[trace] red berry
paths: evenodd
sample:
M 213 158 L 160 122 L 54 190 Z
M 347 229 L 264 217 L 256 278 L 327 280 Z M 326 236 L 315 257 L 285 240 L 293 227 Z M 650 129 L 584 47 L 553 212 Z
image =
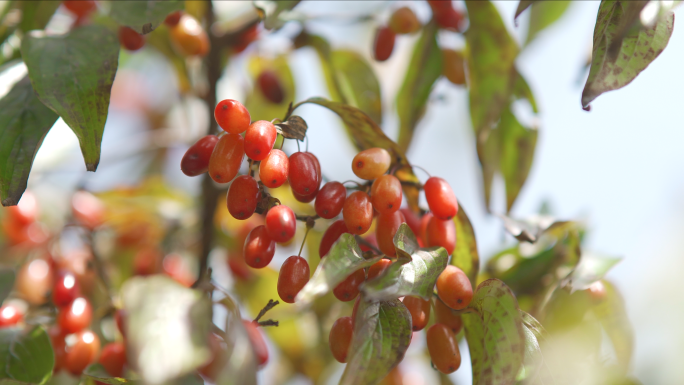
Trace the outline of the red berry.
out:
M 329 338 L 329 345 L 334 358 L 341 363 L 345 363 L 346 361 L 353 334 L 353 323 L 351 317 L 341 317 L 334 323 L 330 331 Z
M 374 182 L 371 188 L 371 199 L 374 209 L 380 213 L 391 213 L 399 210 L 402 200 L 402 189 L 400 180 L 392 175 L 380 175 Z
M 320 188 L 320 185 L 322 181 L 322 172 L 319 160 L 318 159 L 314 154 L 310 152 L 306 152 L 305 154 L 306 154 L 313 160 L 316 171 L 317 181 L 317 186 L 316 188 L 317 192 Z
M 368 276 L 367 279 L 370 280 L 380 275 L 392 262 L 391 260 L 387 259 L 381 259 L 370 267 L 368 272 Z
M 153 246 L 146 246 L 139 249 L 136 253 L 133 260 L 133 270 L 135 275 L 147 276 L 148 275 L 156 274 L 159 270 L 160 265 L 163 258 L 163 255 L 160 250 Z
M 305 195 L 299 194 L 293 191 L 293 195 L 295 199 L 299 202 L 305 203 L 309 203 L 313 201 L 316 198 L 318 191 L 313 191 L 315 192 L 311 193 Z
M 126 314 L 125 310 L 121 309 L 117 309 L 114 315 L 115 322 L 119 331 L 124 338 L 126 336 L 125 329 L 125 322 Z
M 268 101 L 278 104 L 283 102 L 284 96 L 284 92 L 279 79 L 278 75 L 273 71 L 267 70 L 263 70 L 260 74 L 257 79 L 257 83 L 260 90 Z
M 425 243 L 427 247 L 444 247 L 448 255 L 452 255 L 456 242 L 456 234 L 455 225 L 452 220 L 441 220 L 433 216 L 429 221 L 427 226 Z
M 186 261 L 183 257 L 176 253 L 172 253 L 165 256 L 162 261 L 162 269 L 164 273 L 185 287 L 191 287 L 195 281 L 195 277 L 191 272 Z
M 253 268 L 262 268 L 268 265 L 271 261 L 275 252 L 275 243 L 268 234 L 265 226 L 261 225 L 254 228 L 248 235 L 245 241 L 243 252 L 246 264 Z
M 39 305 L 46 302 L 48 293 L 51 289 L 53 285 L 54 279 L 51 267 L 45 260 L 38 258 L 24 264 L 17 273 L 15 285 L 15 289 L 21 297 L 31 304 Z
M 145 38 L 134 30 L 128 27 L 124 26 L 119 26 L 119 40 L 122 46 L 126 49 L 130 51 L 135 51 L 143 47 L 145 43 Z
M 364 243 L 359 244 L 359 247 L 362 252 L 373 251 L 374 251 L 372 247 L 369 245 L 371 245 L 376 248 L 377 248 L 377 239 L 374 233 L 370 233 L 362 239 L 366 242 Z
M 67 347 L 66 353 L 64 359 L 64 368 L 74 375 L 80 375 L 87 366 L 94 362 L 100 349 L 100 342 L 98 336 L 90 330 L 79 332 L 76 342 L 72 345 Z
M 252 277 L 252 273 L 249 268 L 245 261 L 242 249 L 238 252 L 228 252 L 227 263 L 229 268 L 234 278 L 238 280 L 248 280 Z
M 208 35 L 197 20 L 192 16 L 188 14 L 182 14 L 177 25 L 171 28 L 169 36 L 174 46 L 179 53 L 185 56 L 204 56 L 209 52 L 210 46 Z
M 321 242 L 319 248 L 319 256 L 322 258 L 327 255 L 331 248 L 334 243 L 339 239 L 341 235 L 345 233 L 349 233 L 349 231 L 344 221 L 345 220 L 339 220 L 332 223 L 325 232 L 322 237 Z
M 238 101 L 230 99 L 225 99 L 218 103 L 215 108 L 214 115 L 216 121 L 221 128 L 228 133 L 239 134 L 247 130 L 251 121 L 250 115 L 247 109 Z
M 327 219 L 331 219 L 339 215 L 342 210 L 346 196 L 346 189 L 343 184 L 336 182 L 327 182 L 318 193 L 316 198 L 315 207 L 316 213 L 321 217 Z
M 254 213 L 261 197 L 261 193 L 258 184 L 254 178 L 248 175 L 243 175 L 238 177 L 232 182 L 227 195 L 227 205 L 229 213 L 235 218 L 239 220 L 245 220 L 251 217 Z
M 50 338 L 54 356 L 54 362 L 53 373 L 56 373 L 63 368 L 66 354 L 66 350 L 65 335 L 60 328 L 56 326 L 53 326 L 48 329 L 48 334 Z
M 310 276 L 310 269 L 306 260 L 299 256 L 290 256 L 283 264 L 280 270 L 277 285 L 277 290 L 280 297 L 285 303 L 294 303 L 295 297 L 306 284 L 309 280 Z
M 275 127 L 271 122 L 260 120 L 251 124 L 246 131 L 244 139 L 244 146 L 246 155 L 250 158 L 256 161 L 260 161 L 266 158 L 273 147 L 276 140 L 277 132 Z
M 418 234 L 417 234 L 422 240 L 425 245 L 427 245 L 427 229 L 429 222 L 434 216 L 430 213 L 429 212 L 425 214 L 424 214 L 420 221 L 420 230 Z
M 397 211 L 395 212 L 387 213 L 383 213 L 378 216 L 376 224 L 376 237 L 379 249 L 388 256 L 392 257 L 396 255 L 396 249 L 393 242 L 394 237 L 401 224 L 405 222 L 404 216 L 401 212 Z
M 214 135 L 207 135 L 199 140 L 187 150 L 181 161 L 181 171 L 186 175 L 191 177 L 200 175 L 208 171 L 210 159 L 213 151 L 219 141 L 218 137 Z
M 355 299 L 359 293 L 359 285 L 365 281 L 365 274 L 363 269 L 359 269 L 348 276 L 345 280 L 340 283 L 334 288 L 333 293 L 338 300 L 345 302 L 350 301 Z
M 225 134 L 219 140 L 210 158 L 208 170 L 209 174 L 213 180 L 219 183 L 228 183 L 237 175 L 245 155 L 244 146 L 244 140 L 242 136 L 238 134 Z
M 470 302 L 472 300 L 473 292 L 472 286 L 466 274 L 460 269 L 452 265 L 447 265 L 445 269 L 438 278 L 436 283 L 438 295 L 443 302 L 452 309 L 459 310 L 464 309 Z
M 374 59 L 381 62 L 387 60 L 391 55 L 393 51 L 395 43 L 396 35 L 389 27 L 379 27 L 376 32 L 373 49 Z
M 315 192 L 317 193 L 319 182 L 315 160 L 306 153 L 304 152 L 296 152 L 289 157 L 289 172 L 288 179 L 292 191 L 302 196 L 306 196 Z
M 445 325 L 439 323 L 430 327 L 427 332 L 427 346 L 434 366 L 441 372 L 447 374 L 454 372 L 460 367 L 461 359 L 459 348 L 454 336 L 450 329 Z
M 95 0 L 68 0 L 63 2 L 64 7 L 80 18 L 85 16 L 93 12 L 97 7 Z
M 246 30 L 240 35 L 239 35 L 237 39 L 237 43 L 232 48 L 233 53 L 237 54 L 242 52 L 254 41 L 258 38 L 258 23 Z
M 430 315 L 430 301 L 423 300 L 422 298 L 414 296 L 405 296 L 403 302 L 404 306 L 408 309 L 412 319 L 412 325 L 413 331 L 418 331 L 423 329 L 428 323 Z
M 390 27 L 392 31 L 398 34 L 410 34 L 418 31 L 421 26 L 420 22 L 414 12 L 408 7 L 402 7 L 395 10 L 391 16 L 389 23 L 389 27 Z
M 464 18 L 463 14 L 454 9 L 450 7 L 441 11 L 433 13 L 434 20 L 440 28 L 448 29 L 456 31 L 461 31 L 461 23 Z
M 352 170 L 357 177 L 367 180 L 374 180 L 387 172 L 391 163 L 391 156 L 387 150 L 380 148 L 372 148 L 360 152 L 353 158 L 352 165 Z
M 416 237 L 420 246 L 423 247 L 421 237 L 421 220 L 411 209 L 407 208 L 401 208 L 399 211 L 403 214 L 407 224 L 412 231 Z
M 435 319 L 437 323 L 443 324 L 450 328 L 453 333 L 456 334 L 460 331 L 463 325 L 461 318 L 459 315 L 453 313 L 453 309 L 450 308 L 444 304 L 441 300 L 437 299 L 435 302 Z
M 434 12 L 442 11 L 447 9 L 451 9 L 452 7 L 452 1 L 450 0 L 427 0 L 427 2 L 433 11 Z
M 104 222 L 105 210 L 105 206 L 97 197 L 86 191 L 80 190 L 75 192 L 71 199 L 72 213 L 75 219 L 86 228 L 93 229 L 99 226 Z
M 75 333 L 85 329 L 90 325 L 92 318 L 92 306 L 85 298 L 79 297 L 74 300 L 67 306 L 60 309 L 58 317 L 58 323 L 60 328 L 67 334 Z
M 254 352 L 257 358 L 257 362 L 260 367 L 266 364 L 269 356 L 267 346 L 262 336 L 257 327 L 259 325 L 253 321 L 243 320 L 243 324 L 251 341 Z
M 80 295 L 80 287 L 76 279 L 75 275 L 67 271 L 60 271 L 57 275 L 52 292 L 53 303 L 58 307 L 63 307 L 68 305 Z
M 261 181 L 266 187 L 273 188 L 279 187 L 287 180 L 289 171 L 289 160 L 284 152 L 278 149 L 272 149 L 266 157 L 261 162 L 259 168 L 259 177 Z
M 19 323 L 23 319 L 23 315 L 14 305 L 8 304 L 0 307 L 0 328 L 3 328 L 13 326 Z
M 104 346 L 102 350 L 98 361 L 112 377 L 121 377 L 123 374 L 123 368 L 126 363 L 126 356 L 125 345 L 121 342 L 113 342 Z
M 458 207 L 458 203 L 454 193 L 446 180 L 438 177 L 430 177 L 424 185 L 425 196 L 431 212 L 438 218 L 444 220 L 452 219 L 453 217 L 457 215 Z
M 292 210 L 288 206 L 282 205 L 278 205 L 271 208 L 268 212 L 265 219 L 266 225 L 265 225 L 269 235 L 275 242 L 287 242 L 294 236 L 296 228 L 296 218 Z
M 182 15 L 182 11 L 176 11 L 166 16 L 164 23 L 165 24 L 170 27 L 175 27 L 179 22 Z
M 368 231 L 372 223 L 373 215 L 373 210 L 369 195 L 362 191 L 356 191 L 347 197 L 343 206 L 343 218 L 350 233 L 358 235 L 362 235 Z

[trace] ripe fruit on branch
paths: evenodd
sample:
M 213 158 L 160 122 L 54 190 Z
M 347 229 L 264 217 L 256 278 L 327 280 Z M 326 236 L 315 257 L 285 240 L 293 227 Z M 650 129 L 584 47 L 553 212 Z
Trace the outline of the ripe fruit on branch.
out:
M 75 192 L 71 200 L 72 213 L 75 219 L 86 228 L 93 229 L 102 224 L 104 220 L 105 210 L 104 204 L 94 195 L 86 191 L 81 190 Z
M 227 196 L 227 205 L 229 213 L 235 218 L 239 220 L 245 220 L 251 217 L 254 213 L 261 197 L 261 193 L 258 184 L 254 178 L 248 175 L 242 175 L 234 179 L 230 186 Z
M 380 213 L 391 213 L 399 210 L 402 200 L 402 189 L 400 180 L 392 175 L 380 175 L 373 183 L 371 190 L 371 199 L 374 209 Z
M 74 300 L 68 305 L 59 310 L 58 319 L 58 323 L 61 330 L 66 334 L 75 333 L 85 329 L 90 325 L 92 318 L 92 307 L 88 300 L 82 297 L 79 297 Z
M 260 161 L 266 158 L 273 147 L 276 140 L 277 132 L 275 127 L 271 122 L 260 120 L 251 124 L 246 131 L 244 141 L 245 152 L 248 157 L 256 161 Z
M 429 328 L 427 332 L 427 346 L 434 366 L 441 372 L 447 374 L 452 373 L 460 367 L 461 361 L 460 353 L 457 342 L 452 332 L 446 325 L 437 323 Z
M 182 11 L 176 11 L 166 16 L 164 23 L 165 24 L 170 27 L 175 27 L 179 22 L 182 15 Z
M 458 207 L 458 203 L 456 197 L 447 181 L 438 177 L 430 177 L 424 185 L 425 196 L 431 212 L 438 218 L 444 220 L 452 219 L 453 217 L 457 215 Z
M 461 317 L 458 315 L 453 313 L 453 310 L 447 306 L 440 300 L 436 298 L 435 303 L 435 319 L 437 323 L 443 324 L 450 328 L 454 335 L 458 333 L 461 329 L 463 325 Z
M 145 43 L 145 38 L 134 30 L 128 27 L 124 26 L 120 26 L 118 34 L 119 34 L 119 40 L 122 46 L 126 49 L 130 51 L 135 51 L 143 47 Z
M 242 250 L 238 251 L 229 251 L 227 258 L 227 264 L 232 274 L 235 279 L 244 281 L 248 280 L 252 277 L 252 273 L 249 268 L 245 261 Z
M 265 365 L 267 363 L 269 355 L 268 350 L 262 335 L 257 328 L 258 324 L 252 321 L 243 320 L 243 324 L 247 332 L 247 334 L 252 344 L 253 349 L 256 356 L 258 365 L 261 366 Z
M 319 180 L 317 171 L 316 160 L 308 154 L 304 152 L 297 152 L 289 156 L 289 170 L 288 181 L 293 192 L 303 196 L 309 195 L 318 191 Z
M 23 315 L 18 308 L 11 304 L 8 304 L 0 307 L 0 328 L 3 328 L 13 326 L 19 323 L 23 319 Z
M 78 297 L 80 296 L 80 286 L 77 281 L 75 275 L 67 271 L 60 271 L 57 275 L 52 292 L 53 303 L 58 307 L 63 307 L 68 305 Z
M 417 32 L 421 26 L 420 22 L 415 14 L 411 8 L 407 7 L 402 7 L 395 10 L 390 18 L 389 25 L 390 29 L 397 34 L 409 34 Z
M 15 285 L 15 289 L 20 296 L 28 302 L 35 305 L 44 304 L 47 300 L 47 296 L 53 285 L 53 275 L 51 267 L 45 260 L 38 258 L 24 264 L 17 273 Z
M 265 223 L 266 229 L 271 239 L 276 242 L 287 242 L 294 236 L 296 228 L 296 218 L 292 210 L 288 206 L 282 205 L 278 205 L 271 208 L 266 215 Z
M 219 140 L 210 158 L 208 171 L 213 180 L 219 183 L 229 183 L 237 174 L 244 158 L 245 153 L 244 148 L 244 141 L 243 137 L 237 134 L 225 134 Z
M 218 103 L 215 108 L 214 115 L 217 124 L 226 132 L 234 134 L 239 134 L 246 131 L 250 125 L 251 119 L 250 115 L 246 107 L 236 100 L 230 99 L 225 99 Z
M 456 234 L 455 225 L 452 220 L 441 220 L 434 216 L 429 219 L 425 234 L 425 243 L 427 247 L 444 247 L 448 255 L 452 255 L 456 242 Z
M 373 214 L 373 210 L 369 195 L 362 191 L 356 191 L 348 196 L 345 201 L 343 207 L 343 219 L 348 229 L 351 234 L 361 235 L 367 232 L 372 224 Z
M 296 296 L 309 280 L 310 276 L 310 269 L 306 260 L 299 256 L 291 256 L 285 260 L 279 272 L 277 287 L 278 294 L 283 301 L 287 303 L 294 303 Z
M 403 301 L 404 306 L 408 309 L 412 319 L 412 325 L 413 331 L 418 331 L 423 329 L 428 323 L 430 315 L 430 301 L 423 300 L 422 298 L 414 296 L 406 296 Z
M 434 20 L 440 28 L 452 30 L 460 32 L 462 28 L 461 25 L 464 18 L 464 15 L 451 7 L 442 11 L 433 13 Z
M 258 25 L 256 24 L 249 28 L 242 33 L 238 36 L 236 44 L 232 48 L 233 53 L 237 54 L 242 52 L 254 41 L 258 38 Z
M 391 55 L 393 51 L 395 43 L 396 35 L 389 27 L 381 27 L 376 30 L 373 51 L 375 61 L 384 61 L 388 59 Z
M 315 203 L 315 212 L 322 218 L 331 219 L 337 216 L 342 210 L 346 196 L 346 189 L 342 183 L 334 181 L 326 183 L 320 190 L 317 195 Z
M 213 151 L 219 141 L 218 137 L 214 135 L 207 135 L 200 139 L 187 150 L 181 161 L 181 170 L 185 175 L 193 177 L 200 175 L 208 171 L 210 159 Z
M 465 60 L 461 52 L 449 49 L 442 49 L 443 65 L 443 75 L 452 83 L 458 85 L 463 85 L 466 83 L 465 64 Z
M 66 347 L 66 353 L 64 357 L 64 368 L 72 374 L 75 375 L 80 375 L 87 366 L 94 362 L 100 349 L 100 342 L 98 336 L 90 330 L 80 332 L 76 336 L 76 340 L 74 344 Z
M 447 306 L 453 309 L 458 310 L 464 309 L 471 302 L 473 295 L 473 291 L 472 286 L 467 276 L 462 270 L 455 266 L 451 265 L 447 265 L 445 269 L 438 278 L 436 284 L 439 297 Z
M 177 25 L 170 29 L 170 37 L 174 46 L 179 53 L 186 56 L 203 56 L 207 54 L 209 50 L 209 39 L 207 34 L 197 20 L 192 16 L 188 14 L 182 14 Z
M 392 262 L 391 260 L 387 259 L 381 259 L 370 267 L 368 272 L 368 276 L 367 279 L 370 280 L 380 275 Z
M 334 243 L 339 239 L 341 235 L 345 233 L 350 233 L 343 219 L 333 222 L 323 234 L 319 248 L 319 256 L 322 258 L 327 255 L 331 248 Z
M 416 237 L 420 246 L 423 247 L 421 235 L 421 219 L 413 211 L 408 208 L 401 208 L 399 211 L 403 214 L 407 224 L 410 228 Z
M 83 17 L 91 13 L 96 10 L 97 6 L 95 0 L 68 0 L 63 2 L 64 7 L 66 8 L 79 18 Z
M 428 5 L 430 6 L 433 12 L 434 13 L 435 13 L 446 10 L 452 8 L 452 1 L 450 0 L 427 0 Z
M 348 276 L 345 280 L 340 283 L 334 288 L 333 293 L 337 299 L 343 302 L 347 302 L 355 299 L 359 293 L 359 285 L 365 281 L 365 274 L 363 269 L 359 269 Z
M 330 331 L 329 338 L 329 345 L 334 358 L 341 363 L 346 363 L 347 357 L 353 334 L 353 323 L 351 317 L 341 317 L 334 323 Z
M 53 373 L 56 373 L 64 367 L 64 362 L 66 351 L 65 335 L 58 326 L 53 326 L 48 329 L 48 335 L 49 335 L 54 356 L 54 362 Z
M 245 240 L 243 252 L 246 264 L 253 268 L 262 268 L 268 265 L 271 261 L 275 252 L 275 243 L 268 234 L 265 226 L 261 225 L 252 229 Z
M 112 342 L 103 347 L 98 361 L 112 377 L 121 377 L 123 374 L 123 369 L 126 362 L 126 356 L 125 345 L 121 342 Z
M 391 162 L 391 157 L 387 150 L 380 148 L 371 148 L 360 152 L 353 158 L 352 165 L 352 170 L 357 177 L 366 180 L 372 180 L 377 178 L 386 173 L 390 166 Z
M 284 97 L 284 93 L 278 75 L 274 71 L 268 70 L 263 70 L 259 75 L 257 79 L 257 83 L 260 90 L 268 101 L 278 104 L 283 102 Z
M 382 213 L 377 217 L 376 228 L 376 236 L 378 247 L 383 253 L 390 257 L 396 256 L 396 249 L 393 242 L 394 237 L 401 224 L 405 222 L 404 215 L 399 211 L 396 212 Z
M 266 187 L 273 188 L 279 187 L 287 180 L 289 173 L 289 160 L 284 152 L 278 149 L 272 149 L 266 157 L 261 162 L 259 166 L 259 176 L 261 181 Z

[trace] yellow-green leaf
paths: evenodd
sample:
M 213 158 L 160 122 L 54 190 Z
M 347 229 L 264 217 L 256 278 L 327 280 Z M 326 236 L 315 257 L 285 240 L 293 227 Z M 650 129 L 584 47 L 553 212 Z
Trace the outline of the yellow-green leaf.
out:
M 271 121 L 276 118 L 282 119 L 288 111 L 288 106 L 294 99 L 296 91 L 296 86 L 287 59 L 287 55 L 279 56 L 274 59 L 268 59 L 255 56 L 250 59 L 248 65 L 248 70 L 253 79 L 254 86 L 251 92 L 247 96 L 245 102 L 245 106 L 249 111 L 252 121 L 263 120 Z M 278 79 L 283 91 L 283 99 L 281 103 L 274 103 L 265 97 L 256 81 L 260 73 L 266 70 L 274 72 Z
M 459 202 L 458 213 L 454 219 L 456 231 L 456 245 L 451 257 L 450 263 L 464 271 L 469 278 L 472 286 L 475 287 L 479 270 L 479 256 L 475 234 L 471 223 L 464 209 Z

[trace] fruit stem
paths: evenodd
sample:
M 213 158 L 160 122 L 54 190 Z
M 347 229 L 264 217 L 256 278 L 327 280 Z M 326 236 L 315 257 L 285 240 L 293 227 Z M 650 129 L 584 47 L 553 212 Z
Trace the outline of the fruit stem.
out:
M 310 230 L 313 226 L 309 226 L 310 222 L 311 221 L 307 220 L 307 223 L 305 235 L 302 241 L 298 255 L 299 256 L 300 256 L 306 241 L 306 239 Z M 313 222 L 312 220 L 311 222 Z
M 364 245 L 368 247 L 379 255 L 381 255 L 385 254 L 372 244 L 359 236 L 360 235 L 355 235 L 355 238 L 358 244 L 360 244 Z
M 310 220 L 310 219 L 315 221 L 315 220 L 320 218 L 321 217 L 317 215 L 311 216 L 312 215 L 307 215 L 295 214 L 296 219 L 300 221 L 307 222 Z
M 279 321 L 275 321 L 271 319 L 267 319 L 269 320 L 261 321 L 257 322 L 258 325 L 262 327 L 269 326 L 274 326 L 278 327 L 279 325 Z
M 269 301 L 266 305 L 258 314 L 254 321 L 258 323 L 261 318 L 271 309 L 280 303 L 278 302 L 280 301 L 275 301 L 271 299 L 269 299 Z

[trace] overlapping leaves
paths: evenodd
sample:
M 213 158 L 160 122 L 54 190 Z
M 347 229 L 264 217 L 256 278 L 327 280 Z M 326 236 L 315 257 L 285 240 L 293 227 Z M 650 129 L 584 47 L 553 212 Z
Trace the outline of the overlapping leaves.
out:
M 37 384 L 41 385 L 47 382 L 51 376 L 54 365 L 54 356 L 49 337 L 44 328 L 39 326 L 28 329 L 14 328 L 0 328 L 0 382 L 7 380 L 23 383 Z
M 184 9 L 184 1 L 180 0 L 138 0 L 132 1 L 118 0 L 111 3 L 110 17 L 120 24 L 131 28 L 141 34 L 148 34 L 158 27 L 170 13 Z

